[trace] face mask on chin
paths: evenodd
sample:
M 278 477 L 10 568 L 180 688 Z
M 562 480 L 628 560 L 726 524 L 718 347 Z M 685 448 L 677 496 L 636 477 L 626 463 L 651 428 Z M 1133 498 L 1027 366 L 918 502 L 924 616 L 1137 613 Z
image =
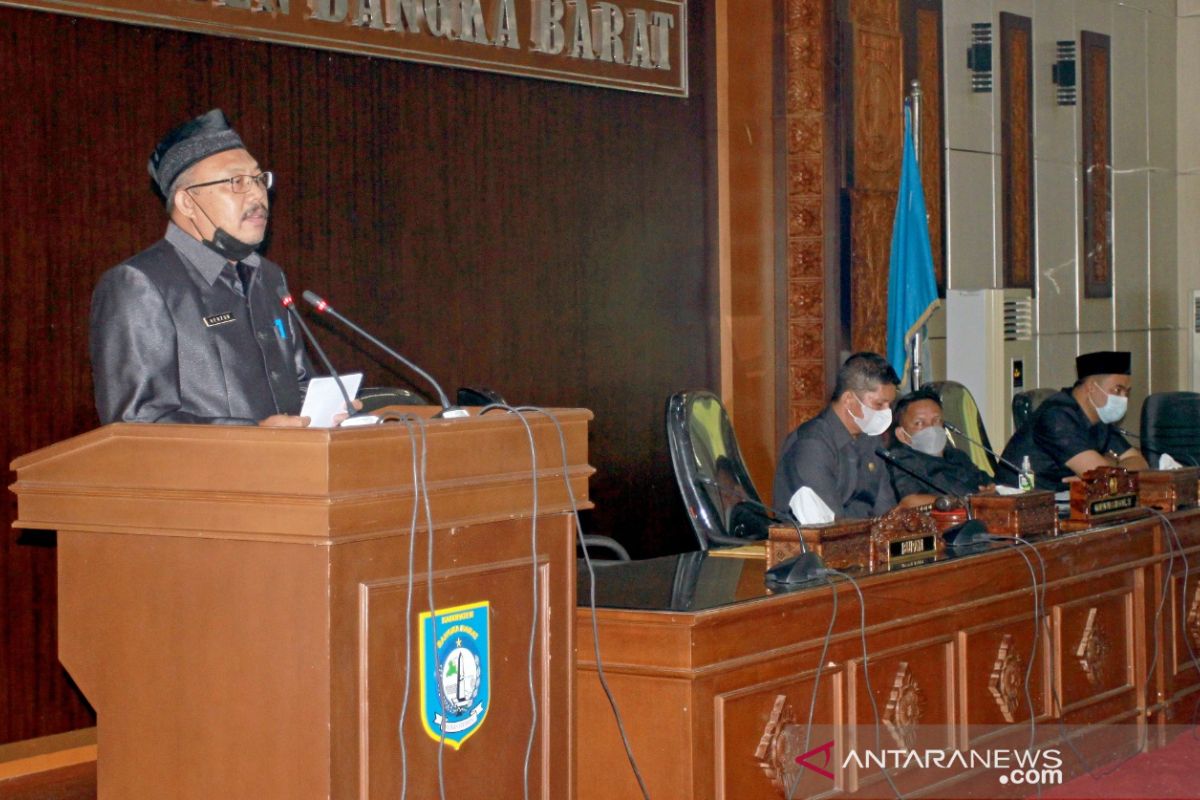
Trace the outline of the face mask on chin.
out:
M 1122 419 L 1126 414 L 1128 402 L 1128 398 L 1107 393 L 1097 385 L 1096 387 L 1106 398 L 1104 405 L 1096 405 L 1093 400 L 1094 407 L 1101 422 L 1112 424 Z
M 910 446 L 915 450 L 931 456 L 942 456 L 947 443 L 947 434 L 945 428 L 940 425 L 925 427 L 915 434 L 909 434 Z
M 847 407 L 847 411 L 862 433 L 871 436 L 879 436 L 891 426 L 892 416 L 890 407 L 879 409 L 870 408 L 863 400 L 855 395 L 855 399 L 858 401 L 863 413 L 862 417 L 857 416 Z
M 238 239 L 215 223 L 198 201 L 193 197 L 192 199 L 196 206 L 214 227 L 214 231 L 211 238 L 200 237 L 201 242 L 211 250 L 229 261 L 241 261 L 257 251 L 259 244 L 250 244 Z M 193 225 L 199 234 L 199 229 L 193 221 Z
M 230 261 L 241 261 L 256 252 L 258 245 L 248 244 L 236 238 L 218 226 L 214 231 L 212 239 L 201 239 L 202 243 L 210 249 Z

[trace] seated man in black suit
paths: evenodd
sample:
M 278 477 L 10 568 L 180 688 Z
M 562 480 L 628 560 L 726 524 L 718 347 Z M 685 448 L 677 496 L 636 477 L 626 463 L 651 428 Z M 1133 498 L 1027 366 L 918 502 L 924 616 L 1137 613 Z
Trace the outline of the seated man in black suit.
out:
M 934 488 L 919 478 L 924 478 L 952 495 L 961 496 L 995 488 L 992 476 L 977 467 L 966 453 L 947 443 L 947 434 L 943 425 L 942 404 L 936 393 L 926 390 L 906 394 L 897 404 L 895 412 L 896 422 L 893 432 L 893 442 L 889 451 L 896 463 L 909 472 L 890 463 L 889 468 L 896 495 L 905 506 L 931 504 L 938 494 Z
M 1034 413 L 1013 435 L 1002 454 L 1006 461 L 1019 466 L 1027 456 L 1036 478 L 1036 488 L 1059 492 L 1068 489 L 1066 482 L 1096 467 L 1110 465 L 1135 470 L 1148 469 L 1147 461 L 1125 438 L 1116 425 L 1125 415 L 1132 386 L 1130 353 L 1123 351 L 1101 351 L 1079 355 L 1076 359 L 1077 382 L 1043 402 Z M 1001 463 L 999 478 L 1015 485 L 1017 476 Z

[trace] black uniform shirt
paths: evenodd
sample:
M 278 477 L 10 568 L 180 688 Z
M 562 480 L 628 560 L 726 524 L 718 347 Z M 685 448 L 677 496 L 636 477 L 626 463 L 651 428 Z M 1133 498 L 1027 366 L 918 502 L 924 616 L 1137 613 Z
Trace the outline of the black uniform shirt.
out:
M 966 453 L 950 445 L 946 446 L 941 456 L 932 456 L 916 450 L 907 444 L 898 441 L 888 450 L 894 459 L 905 467 L 953 495 L 967 495 L 979 491 L 979 487 L 994 483 L 995 479 L 988 473 L 978 468 Z M 938 494 L 942 493 L 912 475 L 893 465 L 888 465 L 897 498 L 902 499 L 911 494 Z
M 277 413 L 299 413 L 311 369 L 301 340 L 277 293 L 287 286 L 280 267 L 255 253 L 243 262 L 249 269 L 249 291 L 244 293 L 235 266 L 172 223 L 162 240 L 102 276 L 93 294 L 90 325 L 93 378 L 98 412 L 102 423 L 121 421 L 250 424 Z
M 1004 459 L 1019 467 L 1024 456 L 1029 456 L 1031 467 L 1036 475 L 1036 488 L 1059 492 L 1068 488 L 1062 479 L 1075 474 L 1065 462 L 1090 449 L 1102 454 L 1109 452 L 1119 455 L 1130 449 L 1129 443 L 1112 425 L 1101 422 L 1093 424 L 1067 388 L 1043 402 L 1029 419 L 1015 432 L 1002 453 Z M 1018 476 L 1010 469 L 1001 463 L 997 477 L 1001 482 L 1016 485 Z
M 884 514 L 897 504 L 884 461 L 874 452 L 882 443 L 881 437 L 862 434 L 853 438 L 831 407 L 827 406 L 819 415 L 802 424 L 784 440 L 774 480 L 774 504 L 785 511 L 793 494 L 804 485 L 810 487 L 839 518 L 867 518 Z

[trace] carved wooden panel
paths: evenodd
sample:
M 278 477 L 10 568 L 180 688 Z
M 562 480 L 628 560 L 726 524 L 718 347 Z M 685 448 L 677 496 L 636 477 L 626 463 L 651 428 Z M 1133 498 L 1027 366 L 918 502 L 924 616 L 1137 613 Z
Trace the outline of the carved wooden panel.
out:
M 1189 637 L 1192 648 L 1200 648 L 1200 583 L 1198 583 L 1194 592 L 1192 600 L 1187 617 L 1185 629 L 1185 635 Z
M 873 28 L 889 31 L 897 29 L 899 25 L 899 8 L 896 0 L 850 0 L 850 18 L 859 28 Z
M 787 275 L 784 313 L 787 345 L 788 426 L 794 426 L 818 413 L 824 405 L 826 365 L 825 248 L 827 193 L 826 156 L 828 31 L 827 0 L 786 0 L 785 62 L 784 91 L 785 95 Z
M 1004 12 L 1000 14 L 1001 84 L 1001 147 L 1004 286 L 1014 288 L 1035 288 L 1035 204 L 1033 134 L 1032 24 L 1029 17 Z
M 942 31 L 942 0 L 901 0 L 901 27 L 904 43 L 904 91 L 908 91 L 914 78 L 920 81 L 922 100 L 919 124 L 920 137 L 918 155 L 924 191 L 936 281 L 940 295 L 945 293 L 945 178 L 944 119 Z
M 852 348 L 857 351 L 868 350 L 880 353 L 885 352 L 886 342 L 888 266 L 892 227 L 896 198 L 896 191 L 872 191 L 852 190 L 849 195 L 852 209 L 851 222 L 851 242 Z
M 1016 722 L 1019 706 L 1019 700 L 1024 684 L 1025 667 L 1022 655 L 1015 646 L 1012 634 L 1006 634 L 1002 641 L 988 679 L 988 689 L 995 701 L 1005 721 L 1011 723 Z
M 822 670 L 816 690 L 815 723 L 809 730 L 807 719 L 814 692 L 814 675 L 795 676 L 756 683 L 715 695 L 713 727 L 719 732 L 714 756 L 718 764 L 724 791 L 716 796 L 766 798 L 811 797 L 841 784 L 839 764 L 846 741 L 845 732 L 839 722 L 844 696 L 844 674 L 840 668 Z M 804 756 L 804 767 L 796 761 L 799 756 Z
M 903 125 L 902 105 L 904 90 L 898 7 L 896 0 L 884 2 L 852 0 L 843 38 L 845 51 L 840 82 L 845 88 L 847 139 L 845 150 L 848 203 L 849 246 L 850 290 L 850 336 L 852 349 L 882 352 L 886 349 L 887 280 L 891 233 L 899 179 Z
M 903 128 L 902 104 L 903 96 L 901 37 L 897 31 L 883 32 L 855 27 L 852 31 L 851 77 L 851 128 L 850 139 L 851 185 L 855 188 L 896 192 L 898 186 Z
M 1081 35 L 1082 137 L 1081 161 L 1083 196 L 1084 295 L 1087 299 L 1112 297 L 1112 259 L 1111 128 L 1110 37 L 1084 30 Z
M 969 721 L 968 742 L 977 747 L 988 736 L 1010 725 L 1027 725 L 1031 712 L 1038 718 L 1048 709 L 1048 647 L 1043 645 L 1044 639 L 1035 628 L 1030 612 L 1032 608 L 1022 603 L 1017 606 L 1021 616 L 1018 620 L 1006 619 L 962 633 L 959 668 L 962 685 L 961 720 Z M 1026 691 L 1026 677 L 1028 676 L 1028 697 Z
M 1058 620 L 1056 625 L 1059 644 L 1058 663 L 1061 685 L 1059 690 L 1060 702 L 1067 708 L 1107 695 L 1117 689 L 1132 687 L 1132 653 L 1130 644 L 1132 632 L 1132 594 L 1123 590 L 1117 593 L 1090 598 L 1054 610 Z
M 925 701 L 920 687 L 909 668 L 907 662 L 901 662 L 893 678 L 887 704 L 883 713 L 883 723 L 898 748 L 904 750 L 910 749 L 916 744 L 918 726 L 921 721 Z
M 1089 683 L 1094 687 L 1103 685 L 1109 666 L 1111 648 L 1110 635 L 1105 626 L 1097 622 L 1098 610 L 1095 606 L 1089 609 L 1083 630 L 1075 650 L 1074 655 L 1085 674 Z
M 950 746 L 956 735 L 956 721 L 954 699 L 957 690 L 952 645 L 950 639 L 926 637 L 927 625 L 916 625 L 894 632 L 892 641 L 913 643 L 900 651 L 883 656 L 872 654 L 869 661 L 871 685 L 881 726 L 883 749 L 916 750 L 937 749 Z M 867 690 L 861 668 L 855 673 L 854 705 L 848 718 L 874 750 L 875 713 L 867 696 Z M 850 764 L 846 779 L 861 785 L 877 772 L 877 767 L 868 764 L 863 771 Z

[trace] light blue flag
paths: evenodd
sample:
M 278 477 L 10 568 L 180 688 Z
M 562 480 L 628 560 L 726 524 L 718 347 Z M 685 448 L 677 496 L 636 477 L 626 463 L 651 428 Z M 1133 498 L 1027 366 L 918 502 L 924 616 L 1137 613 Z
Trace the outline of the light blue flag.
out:
M 939 303 L 936 285 L 923 189 L 912 134 L 910 110 L 906 103 L 901 175 L 893 229 L 889 267 L 887 339 L 887 358 L 902 380 L 907 380 L 911 362 L 910 343 L 913 337 L 924 325 Z

